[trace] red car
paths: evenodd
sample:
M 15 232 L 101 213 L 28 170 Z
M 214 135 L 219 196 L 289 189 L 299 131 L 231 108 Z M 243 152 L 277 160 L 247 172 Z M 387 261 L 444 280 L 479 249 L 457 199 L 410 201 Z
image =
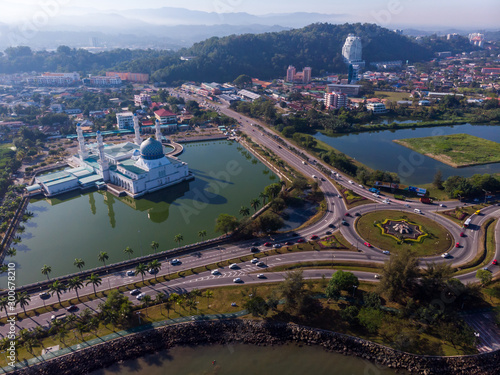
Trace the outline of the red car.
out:
M 346 211 L 345 216 L 349 216 L 351 215 L 347 212 Z
M 265 242 L 267 243 L 264 243 L 264 246 L 269 247 L 273 245 L 269 242 Z
M 464 237 L 465 236 L 464 232 L 460 232 L 460 237 Z
M 299 238 L 297 241 L 297 243 L 303 243 L 306 241 L 302 238 Z
M 492 261 L 492 265 L 498 265 L 498 261 L 496 259 Z
M 372 247 L 372 245 L 370 243 L 366 242 L 364 242 L 364 245 L 368 247 Z
M 459 248 L 460 246 L 461 245 L 457 242 L 455 245 L 456 248 Z
M 309 238 L 312 240 L 315 240 L 319 238 L 317 235 L 313 235 Z

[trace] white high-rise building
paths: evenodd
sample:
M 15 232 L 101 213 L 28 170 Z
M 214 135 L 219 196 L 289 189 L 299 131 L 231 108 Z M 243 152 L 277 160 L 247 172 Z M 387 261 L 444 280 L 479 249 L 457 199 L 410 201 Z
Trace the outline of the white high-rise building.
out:
M 342 49 L 342 53 L 344 60 L 347 64 L 356 64 L 364 67 L 364 62 L 362 59 L 362 45 L 361 38 L 356 36 L 353 34 L 349 34 L 346 40 Z
M 286 81 L 289 82 L 293 82 L 296 74 L 296 68 L 294 66 L 290 65 L 287 70 L 287 74 Z
M 347 95 L 343 93 L 337 92 L 333 92 L 331 93 L 325 93 L 324 100 L 325 98 L 325 105 L 327 109 L 337 109 L 343 107 L 347 107 L 348 101 Z
M 124 112 L 120 113 L 116 114 L 117 121 L 117 125 L 118 129 L 132 129 L 134 126 L 134 114 L 131 112 Z

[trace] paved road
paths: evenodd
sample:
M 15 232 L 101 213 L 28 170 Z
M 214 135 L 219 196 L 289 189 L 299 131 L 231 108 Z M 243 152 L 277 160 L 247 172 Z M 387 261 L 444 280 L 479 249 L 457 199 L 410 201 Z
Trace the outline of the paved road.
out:
M 322 219 L 297 233 L 275 235 L 260 241 L 282 242 L 300 237 L 308 238 L 313 235 L 323 235 L 329 228 L 332 223 L 337 227 L 348 211 L 335 186 L 330 180 L 333 175 L 326 175 L 319 171 L 313 163 L 304 163 L 302 159 L 287 148 L 282 146 L 272 137 L 250 124 L 258 122 L 219 105 L 220 112 L 241 121 L 241 130 L 247 134 L 256 142 L 270 149 L 292 167 L 307 176 L 317 176 L 327 203 L 327 211 Z M 467 237 L 459 237 L 461 228 L 450 220 L 436 214 L 436 211 L 446 210 L 463 204 L 459 202 L 443 202 L 446 207 L 393 200 L 387 205 L 381 202 L 386 197 L 376 198 L 365 189 L 349 182 L 348 177 L 340 174 L 335 179 L 340 184 L 373 201 L 373 204 L 361 206 L 349 211 L 353 217 L 357 211 L 362 214 L 381 208 L 411 212 L 416 208 L 420 209 L 423 215 L 435 220 L 448 229 L 456 242 L 460 243 L 461 247 L 450 251 L 452 258 L 447 259 L 437 256 L 421 259 L 424 265 L 429 262 L 450 262 L 457 266 L 474 258 L 477 252 L 478 227 L 490 217 L 500 217 L 500 209 L 494 206 L 483 209 L 481 216 L 474 215 L 470 229 L 466 230 Z M 154 294 L 161 290 L 167 292 L 180 292 L 194 288 L 206 288 L 224 285 L 231 285 L 233 277 L 240 277 L 244 283 L 270 282 L 282 280 L 284 273 L 267 273 L 267 279 L 259 279 L 255 276 L 260 269 L 247 262 L 241 264 L 241 268 L 237 270 L 221 269 L 222 276 L 214 276 L 207 272 L 177 280 L 145 288 L 146 294 Z M 370 248 L 361 245 L 364 241 L 355 232 L 352 226 L 341 226 L 340 230 L 349 242 L 359 246 L 360 252 L 311 252 L 286 254 L 264 258 L 268 266 L 295 263 L 300 261 L 329 260 L 335 259 L 354 263 L 365 262 L 382 263 L 387 260 L 387 255 L 382 254 L 382 249 Z M 159 274 L 163 275 L 249 254 L 252 241 L 244 241 L 195 253 L 181 258 L 182 264 L 178 266 L 171 266 L 168 259 L 164 260 Z M 103 278 L 103 283 L 97 290 L 114 288 L 131 283 L 141 277 L 127 277 L 124 272 L 117 272 Z M 52 313 L 48 313 L 19 323 L 19 327 L 29 328 L 39 324 L 47 324 Z M 35 294 L 29 307 L 34 308 L 42 306 L 46 303 L 54 303 L 58 300 L 54 295 L 45 301 Z M 305 277 L 321 277 L 323 271 L 328 278 L 332 271 L 306 270 Z M 465 282 L 475 282 L 475 271 L 458 277 Z M 374 274 L 355 272 L 361 279 L 374 281 Z M 80 295 L 93 294 L 93 287 L 89 285 L 79 291 Z M 99 301 L 93 301 L 77 308 L 82 309 L 86 307 L 97 309 Z M 496 258 L 500 258 L 499 225 L 496 229 L 497 241 L 497 251 Z M 72 291 L 62 294 L 62 301 L 77 297 Z M 500 272 L 498 266 L 489 266 L 490 270 L 496 274 Z M 4 334 L 7 327 L 0 327 L 0 334 Z M 309 160 L 315 160 L 313 156 L 309 155 Z M 331 171 L 331 166 L 323 166 Z M 22 309 L 16 308 L 17 313 Z M 132 297 L 133 302 L 138 302 Z M 348 221 L 353 222 L 352 217 Z

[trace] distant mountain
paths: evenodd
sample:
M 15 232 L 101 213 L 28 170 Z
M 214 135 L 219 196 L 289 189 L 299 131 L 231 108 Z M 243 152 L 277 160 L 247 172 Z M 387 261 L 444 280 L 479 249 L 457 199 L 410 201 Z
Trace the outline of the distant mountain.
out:
M 165 7 L 157 9 L 137 9 L 121 11 L 122 15 L 151 23 L 165 25 L 218 25 L 222 24 L 235 25 L 239 26 L 257 24 L 270 26 L 275 25 L 279 25 L 285 27 L 302 27 L 309 24 L 319 22 L 331 22 L 329 23 L 345 22 L 349 15 L 337 14 L 327 14 L 302 12 L 277 14 L 257 15 L 252 15 L 244 12 L 232 13 L 204 12 L 172 7 Z

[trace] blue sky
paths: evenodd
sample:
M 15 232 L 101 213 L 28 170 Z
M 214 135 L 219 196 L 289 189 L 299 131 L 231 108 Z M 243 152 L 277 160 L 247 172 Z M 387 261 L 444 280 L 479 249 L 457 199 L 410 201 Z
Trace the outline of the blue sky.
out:
M 416 26 L 477 27 L 484 27 L 500 29 L 500 0 L 349 0 L 292 0 L 280 1 L 258 0 L 191 0 L 187 1 L 171 0 L 148 0 L 144 2 L 133 0 L 15 0 L 0 0 L 0 21 L 20 19 L 28 13 L 33 12 L 43 4 L 57 3 L 59 8 L 74 11 L 80 8 L 82 12 L 86 12 L 90 8 L 103 10 L 118 9 L 153 8 L 168 6 L 215 12 L 247 12 L 253 14 L 300 12 L 310 12 L 344 14 L 349 14 L 348 21 L 373 22 L 387 27 L 401 25 Z

